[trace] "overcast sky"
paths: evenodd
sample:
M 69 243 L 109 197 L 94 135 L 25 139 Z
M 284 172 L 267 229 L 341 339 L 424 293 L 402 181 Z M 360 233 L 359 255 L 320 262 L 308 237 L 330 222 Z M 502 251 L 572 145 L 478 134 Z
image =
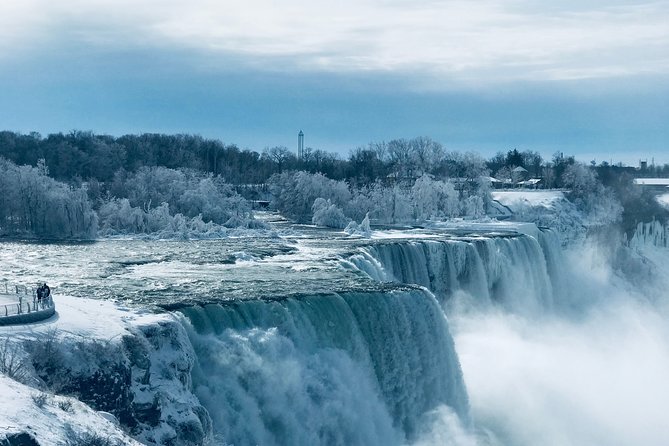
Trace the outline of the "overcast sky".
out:
M 298 0 L 247 0 L 235 2 L 214 0 L 0 0 L 0 129 L 46 133 L 79 129 L 116 135 L 141 132 L 195 133 L 258 150 L 275 145 L 296 146 L 297 131 L 304 130 L 306 146 L 348 153 L 351 148 L 371 142 L 401 137 L 430 136 L 453 150 L 475 150 L 486 156 L 511 149 L 537 150 L 548 156 L 559 150 L 584 160 L 637 162 L 641 158 L 669 164 L 669 1 L 648 2 L 591 0 L 550 2 L 535 0 L 340 0 L 333 2 Z

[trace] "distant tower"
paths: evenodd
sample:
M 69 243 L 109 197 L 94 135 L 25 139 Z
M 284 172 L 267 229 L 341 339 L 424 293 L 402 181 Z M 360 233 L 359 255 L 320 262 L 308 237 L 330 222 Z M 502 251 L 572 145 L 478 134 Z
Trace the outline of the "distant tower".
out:
M 304 134 L 302 130 L 298 133 L 298 143 L 297 156 L 299 160 L 302 160 L 304 156 Z

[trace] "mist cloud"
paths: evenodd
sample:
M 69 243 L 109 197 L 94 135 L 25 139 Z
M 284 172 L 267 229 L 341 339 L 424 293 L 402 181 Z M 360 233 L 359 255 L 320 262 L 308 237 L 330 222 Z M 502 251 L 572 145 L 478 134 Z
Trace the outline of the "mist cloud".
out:
M 578 274 L 572 276 L 573 290 L 584 303 L 581 311 L 569 317 L 525 318 L 494 312 L 483 315 L 458 315 L 454 316 L 455 340 L 469 393 L 475 422 L 494 433 L 501 443 L 511 445 L 579 445 L 583 444 L 650 445 L 664 444 L 669 436 L 669 427 L 666 422 L 666 402 L 669 398 L 669 330 L 666 324 L 667 306 L 666 284 L 657 283 L 642 293 L 617 276 L 595 248 L 589 247 L 578 251 Z M 656 251 L 654 257 L 663 259 L 665 266 L 668 253 Z

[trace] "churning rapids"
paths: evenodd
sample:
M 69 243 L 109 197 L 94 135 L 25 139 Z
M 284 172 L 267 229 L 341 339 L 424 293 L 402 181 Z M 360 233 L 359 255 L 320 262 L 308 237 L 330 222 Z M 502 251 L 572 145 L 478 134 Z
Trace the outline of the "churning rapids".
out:
M 545 444 L 659 444 L 669 436 L 669 429 L 662 420 L 669 395 L 669 333 L 662 291 L 663 270 L 641 260 L 634 264 L 650 268 L 642 286 L 615 270 L 603 249 L 581 247 L 566 255 L 555 234 L 547 230 L 524 231 L 397 231 L 375 239 L 354 239 L 337 232 L 296 227 L 286 237 L 188 241 L 107 240 L 89 244 L 4 243 L 0 258 L 5 266 L 0 278 L 28 283 L 46 279 L 58 294 L 113 300 L 132 306 L 172 312 L 185 330 L 196 356 L 191 389 L 211 418 L 216 444 L 259 445 Z

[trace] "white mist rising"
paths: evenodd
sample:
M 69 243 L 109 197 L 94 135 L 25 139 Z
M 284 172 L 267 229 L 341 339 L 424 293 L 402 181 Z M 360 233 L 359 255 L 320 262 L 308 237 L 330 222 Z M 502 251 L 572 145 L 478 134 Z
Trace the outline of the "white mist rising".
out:
M 509 445 L 663 445 L 669 437 L 666 408 L 669 397 L 669 330 L 666 308 L 666 286 L 646 284 L 643 294 L 618 277 L 603 256 L 606 251 L 584 248 L 569 257 L 571 294 L 586 304 L 569 316 L 524 317 L 496 311 L 452 314 L 451 318 L 456 345 L 470 398 L 474 424 L 493 433 L 501 443 Z M 654 250 L 655 267 L 661 271 L 668 263 L 658 264 L 657 259 L 669 254 Z

